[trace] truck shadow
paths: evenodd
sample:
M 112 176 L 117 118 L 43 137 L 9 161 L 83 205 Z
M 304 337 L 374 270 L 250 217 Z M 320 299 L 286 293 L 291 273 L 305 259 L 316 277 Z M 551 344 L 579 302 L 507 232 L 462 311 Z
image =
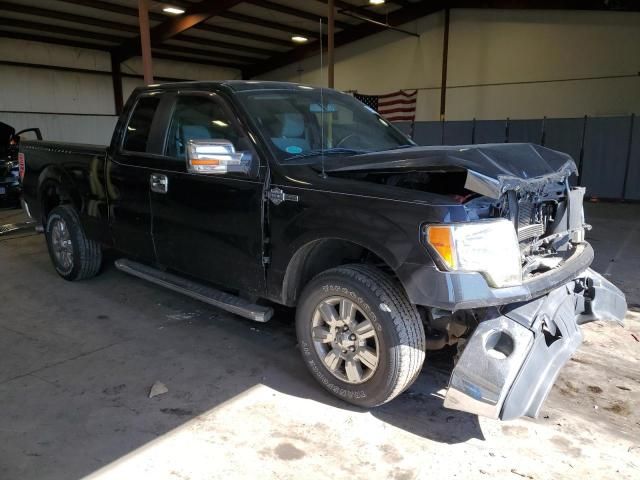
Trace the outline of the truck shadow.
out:
M 378 419 L 403 430 L 438 443 L 454 444 L 476 439 L 485 440 L 477 416 L 469 413 L 446 409 L 443 405 L 443 395 L 447 388 L 452 366 L 451 357 L 447 354 L 430 353 L 427 357 L 422 371 L 413 385 L 401 395 L 387 404 L 368 410 L 371 415 Z M 278 308 L 273 320 L 260 328 L 277 335 L 285 335 L 291 347 L 287 354 L 289 362 L 294 362 L 289 373 L 291 380 L 285 384 L 266 382 L 268 386 L 288 394 L 311 399 L 341 409 L 362 412 L 367 410 L 353 406 L 334 397 L 319 386 L 301 362 L 294 363 L 301 357 L 296 345 L 293 310 Z M 243 319 L 235 318 L 240 322 L 245 323 Z M 304 384 L 304 388 L 299 388 L 300 383 Z
M 415 384 L 406 392 L 388 404 L 368 411 L 372 418 L 360 415 L 367 411 L 350 405 L 325 392 L 308 372 L 298 352 L 292 310 L 278 309 L 275 319 L 265 324 L 255 323 L 125 275 L 108 264 L 100 276 L 84 282 L 70 283 L 61 280 L 51 268 L 42 236 L 4 242 L 0 255 L 9 280 L 4 286 L 6 315 L 0 316 L 0 324 L 5 340 L 4 364 L 0 364 L 0 393 L 5 421 L 0 440 L 12 448 L 0 456 L 0 478 L 80 478 L 144 448 L 157 439 L 169 437 L 184 426 L 195 424 L 261 385 L 283 395 L 271 402 L 254 405 L 247 414 L 247 422 L 269 414 L 265 429 L 237 426 L 237 431 L 265 436 L 249 440 L 269 446 L 276 434 L 322 449 L 329 448 L 324 442 L 340 442 L 339 433 L 324 438 L 313 425 L 305 427 L 306 416 L 288 407 L 315 409 L 308 416 L 319 418 L 328 431 L 335 432 L 334 417 L 344 420 L 350 416 L 339 411 L 353 412 L 354 422 L 360 426 L 381 422 L 435 443 L 452 444 L 484 438 L 477 416 L 444 409 L 440 392 L 448 383 L 447 365 L 435 360 L 428 362 Z M 216 426 L 207 433 L 215 449 L 231 448 Z M 149 387 L 157 380 L 166 384 L 170 392 L 149 400 Z M 362 431 L 362 441 L 374 446 L 377 440 Z

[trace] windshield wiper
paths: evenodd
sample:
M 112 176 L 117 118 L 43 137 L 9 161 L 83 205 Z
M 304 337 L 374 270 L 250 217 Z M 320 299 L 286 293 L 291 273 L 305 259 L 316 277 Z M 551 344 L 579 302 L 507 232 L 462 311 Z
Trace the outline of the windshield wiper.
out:
M 370 153 L 366 150 L 362 150 L 343 148 L 330 148 L 328 149 L 317 149 L 308 151 L 304 153 L 285 158 L 284 161 L 306 158 L 323 155 L 327 156 L 332 155 L 354 155 L 366 153 Z

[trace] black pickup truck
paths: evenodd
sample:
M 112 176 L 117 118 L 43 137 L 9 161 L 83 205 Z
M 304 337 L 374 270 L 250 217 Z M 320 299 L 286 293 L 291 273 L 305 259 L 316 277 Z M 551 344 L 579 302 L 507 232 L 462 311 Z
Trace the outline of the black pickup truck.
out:
M 267 321 L 273 312 L 269 302 L 296 307 L 296 328 L 302 356 L 313 376 L 331 393 L 358 406 L 373 407 L 389 401 L 409 387 L 419 374 L 427 351 L 457 345 L 458 351 L 444 406 L 496 418 L 536 417 L 562 366 L 581 343 L 580 324 L 598 319 L 622 320 L 627 309 L 624 294 L 590 268 L 594 253 L 585 236 L 582 188 L 570 186 L 569 177 L 577 171 L 569 155 L 531 144 L 419 147 L 392 125 L 349 95 L 330 90 L 279 82 L 231 81 L 164 84 L 137 89 L 128 101 L 108 147 L 48 142 L 22 142 L 20 148 L 24 209 L 42 225 L 55 270 L 66 280 L 86 279 L 99 273 L 105 247 L 122 252 L 116 268 L 257 321 Z

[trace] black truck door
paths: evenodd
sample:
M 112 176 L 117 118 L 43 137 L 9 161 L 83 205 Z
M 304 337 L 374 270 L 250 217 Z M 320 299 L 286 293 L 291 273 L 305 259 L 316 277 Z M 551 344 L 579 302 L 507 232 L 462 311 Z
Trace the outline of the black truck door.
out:
M 174 96 L 174 104 L 166 132 L 164 170 L 153 171 L 159 183 L 151 192 L 151 203 L 153 214 L 153 235 L 159 263 L 173 269 L 231 290 L 238 290 L 259 295 L 264 292 L 264 273 L 262 259 L 262 217 L 263 179 L 258 158 L 246 134 L 224 101 L 215 94 L 183 93 Z M 251 160 L 250 173 L 197 174 L 186 172 L 186 148 L 189 140 L 230 140 L 237 151 L 243 151 Z
M 155 261 L 155 254 L 151 232 L 151 218 L 149 186 L 151 172 L 150 168 L 155 162 L 162 150 L 161 105 L 170 99 L 160 93 L 141 94 L 138 98 L 128 118 L 119 126 L 110 149 L 110 157 L 107 162 L 107 170 L 106 174 L 110 216 L 110 224 L 115 246 L 119 250 L 135 258 L 150 262 Z

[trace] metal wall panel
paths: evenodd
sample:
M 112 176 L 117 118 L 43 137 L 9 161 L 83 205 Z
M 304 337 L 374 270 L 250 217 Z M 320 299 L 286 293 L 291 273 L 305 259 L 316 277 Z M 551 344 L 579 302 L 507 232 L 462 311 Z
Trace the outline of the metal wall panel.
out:
M 506 139 L 505 130 L 506 121 L 502 120 L 484 120 L 484 121 L 476 121 L 475 143 L 479 144 L 484 143 L 504 143 Z
M 540 144 L 541 142 L 542 128 L 542 119 L 535 119 L 533 120 L 510 120 L 508 128 L 508 143 L 531 143 Z
M 625 198 L 632 200 L 640 200 L 640 122 L 637 115 L 634 120 L 631 149 L 629 160 L 629 167 L 626 188 Z
M 412 122 L 393 122 L 393 126 L 394 126 L 407 135 L 410 135 Z
M 628 148 L 629 136 L 630 117 L 612 117 L 608 118 L 589 118 L 587 122 L 584 146 L 583 172 L 581 183 L 587 187 L 587 195 L 609 198 L 622 198 L 624 172 Z
M 583 118 L 567 118 L 563 119 L 546 119 L 545 124 L 545 141 L 544 145 L 549 148 L 568 153 L 575 160 L 576 164 L 579 162 L 584 122 Z
M 414 128 L 414 141 L 420 145 L 438 145 L 442 144 L 442 122 L 416 122 Z
M 473 121 L 447 121 L 444 126 L 444 145 L 466 145 L 472 143 L 472 139 Z
M 55 141 L 104 145 L 109 144 L 117 120 L 115 116 L 64 115 L 28 113 L 6 113 L 0 112 L 0 121 L 11 125 L 17 130 L 34 127 L 40 128 L 44 139 Z

